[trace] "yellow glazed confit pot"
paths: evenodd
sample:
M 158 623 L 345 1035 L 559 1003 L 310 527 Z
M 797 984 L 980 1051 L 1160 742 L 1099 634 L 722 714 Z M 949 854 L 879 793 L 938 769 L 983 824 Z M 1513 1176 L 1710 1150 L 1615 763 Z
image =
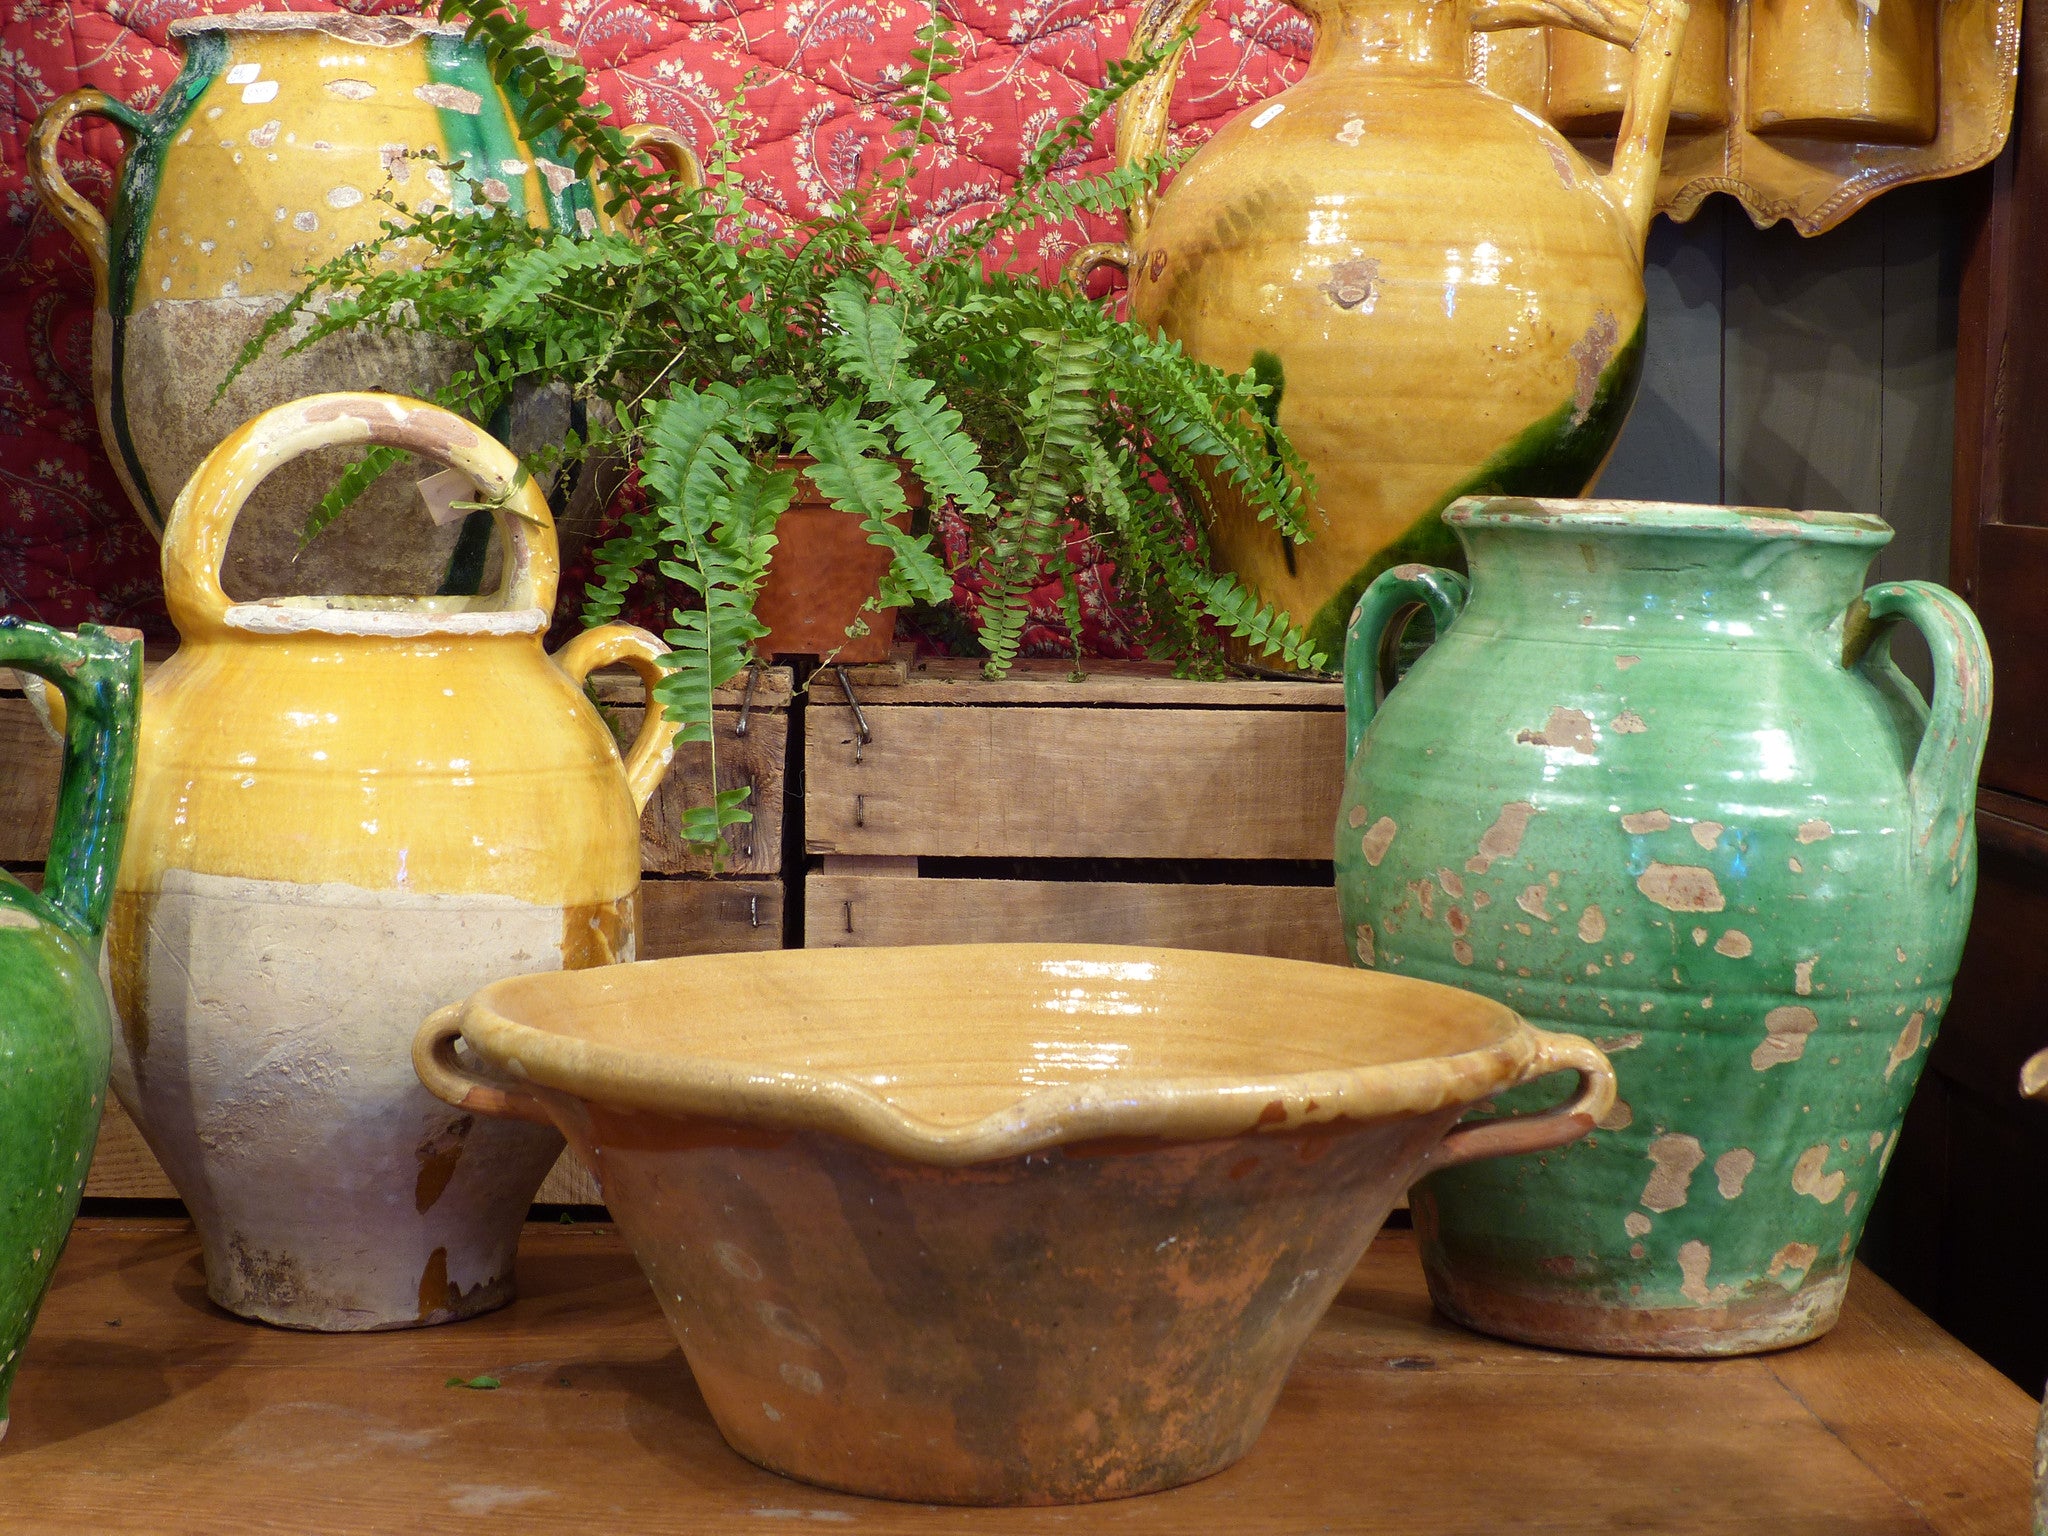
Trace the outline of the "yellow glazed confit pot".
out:
M 203 458 L 231 429 L 267 407 L 322 390 L 357 387 L 428 395 L 468 361 L 456 347 L 402 331 L 355 331 L 291 356 L 281 337 L 216 400 L 213 395 L 243 347 L 302 285 L 309 270 L 376 236 L 396 201 L 416 211 L 441 205 L 571 230 L 603 222 L 596 189 L 578 178 L 551 134 L 530 142 L 518 130 L 519 105 L 492 80 L 482 46 L 464 40 L 462 29 L 404 17 L 246 12 L 185 17 L 167 30 L 183 53 L 181 72 L 150 111 L 139 111 L 97 89 L 69 93 L 41 112 L 30 145 L 29 178 L 44 203 L 86 251 L 95 275 L 94 394 L 105 448 L 144 523 L 159 537 L 172 500 Z M 253 497 L 224 563 L 226 587 L 241 598 L 291 593 L 476 591 L 487 566 L 488 519 L 436 525 L 416 508 L 410 476 L 387 474 L 310 546 L 299 547 L 304 518 L 347 460 L 333 451 L 291 465 Z M 105 216 L 65 180 L 59 142 L 81 114 L 113 121 L 128 141 L 113 209 Z M 690 185 L 698 170 L 685 142 L 669 129 L 640 124 L 624 131 Z M 566 404 L 553 422 L 545 409 L 514 412 L 537 439 L 557 435 L 569 424 Z
M 1133 210 L 1127 244 L 1084 247 L 1069 269 L 1078 280 L 1104 262 L 1128 270 L 1130 317 L 1229 372 L 1252 371 L 1273 390 L 1267 403 L 1315 473 L 1314 540 L 1298 548 L 1225 495 L 1212 532 L 1216 558 L 1302 625 L 1321 651 L 1339 657 L 1349 611 L 1374 575 L 1405 560 L 1454 565 L 1460 554 L 1438 514 L 1463 493 L 1578 496 L 1596 479 L 1631 407 L 1643 362 L 1645 307 L 1641 265 L 1687 10 L 1683 0 L 1484 0 L 1467 11 L 1455 0 L 1292 0 L 1313 24 L 1315 42 L 1305 76 L 1271 100 L 1242 110 L 1187 162 L 1155 205 Z M 1610 171 L 1599 172 L 1555 128 L 1466 78 L 1469 29 L 1541 24 L 1577 30 L 1633 50 L 1633 72 Z M 1142 161 L 1166 148 L 1173 70 L 1142 80 L 1119 109 L 1118 161 Z M 1169 43 L 1207 0 L 1148 0 L 1134 29 L 1134 48 Z
M 191 1211 L 203 1241 L 209 1296 L 232 1312 L 290 1326 L 338 1331 L 397 1327 L 467 1316 L 509 1300 L 518 1227 L 561 1142 L 550 1130 L 452 1112 L 418 1086 L 408 1045 L 422 1015 L 508 973 L 603 965 L 634 956 L 641 810 L 666 769 L 674 730 L 655 705 L 625 761 L 582 685 L 592 668 L 624 659 L 652 686 L 664 647 L 646 632 L 620 625 L 583 633 L 551 659 L 541 648 L 558 572 L 546 501 L 509 451 L 458 416 L 404 397 L 335 393 L 274 408 L 229 436 L 200 467 L 171 512 L 164 543 L 165 593 L 181 645 L 145 685 L 130 841 L 118 874 L 106 954 L 115 1014 L 113 1086 Z M 226 599 L 219 564 L 244 501 L 271 470 L 319 447 L 392 444 L 466 473 L 495 514 L 508 555 L 502 588 L 487 597 Z
M 561 1128 L 594 1175 L 655 1290 L 715 1420 L 735 1450 L 773 1471 L 869 1496 L 963 1504 L 1064 1504 L 1164 1489 L 1228 1467 L 1257 1437 L 1299 1349 L 1403 1190 L 1425 1171 L 1488 1156 L 1553 1148 L 1585 1134 L 1613 1102 L 1612 1068 L 1586 1040 L 1534 1030 L 1503 1006 L 1433 983 L 1259 957 L 1106 946 L 975 945 L 701 956 L 498 982 L 428 1020 L 413 1047 L 422 1080 L 464 1112 Z M 1550 1112 L 1452 1130 L 1466 1108 L 1512 1085 L 1565 1069 L 1579 1073 L 1578 1093 Z

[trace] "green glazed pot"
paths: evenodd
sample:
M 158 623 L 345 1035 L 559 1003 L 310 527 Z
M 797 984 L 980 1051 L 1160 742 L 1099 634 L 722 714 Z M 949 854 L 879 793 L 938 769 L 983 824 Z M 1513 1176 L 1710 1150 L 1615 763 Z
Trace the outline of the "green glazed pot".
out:
M 1892 532 L 1874 517 L 1657 504 L 1473 497 L 1444 514 L 1466 548 L 1472 581 L 1417 565 L 1388 570 L 1365 592 L 1346 631 L 1349 772 L 1336 835 L 1337 885 L 1355 963 L 1466 987 L 1505 1002 L 1536 1023 L 1590 1035 L 1615 1059 L 1621 1100 L 1583 1143 L 1433 1175 L 1412 1196 L 1428 1280 L 1441 1310 L 1478 1330 L 1542 1345 L 1624 1354 L 1722 1355 L 1776 1348 L 1815 1338 L 1835 1322 L 1860 1233 L 1955 976 L 1975 890 L 1973 802 L 1990 701 L 1990 664 L 1976 620 L 1956 595 L 1921 581 L 1862 588 L 1863 573 Z M 1932 709 L 1891 662 L 1888 635 L 1901 620 L 1925 634 L 1937 670 Z M 1380 705 L 1375 695 L 1407 614 L 1428 610 L 1439 636 Z M 1502 1114 L 1541 1100 L 1541 1086 L 1497 1098 Z
M 9 1394 L 21 1352 L 75 1217 L 94 1148 L 108 1082 L 111 1036 L 108 1003 L 98 975 L 102 935 L 125 833 L 133 774 L 142 647 L 89 625 L 74 637 L 38 624 L 0 618 L 0 663 L 38 675 L 62 692 L 68 717 L 56 824 L 40 895 L 0 871 L 0 1102 L 0 1436 L 7 1430 Z

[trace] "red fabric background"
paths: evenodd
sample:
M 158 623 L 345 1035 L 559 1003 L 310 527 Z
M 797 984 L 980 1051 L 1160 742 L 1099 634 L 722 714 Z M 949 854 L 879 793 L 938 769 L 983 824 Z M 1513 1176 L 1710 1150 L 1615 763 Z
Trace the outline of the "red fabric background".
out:
M 0 180 L 7 228 L 0 240 L 0 611 L 67 626 L 92 618 L 166 634 L 153 542 L 134 515 L 101 449 L 90 396 L 91 284 L 83 254 L 40 205 L 25 181 L 26 142 L 37 113 L 61 94 L 90 85 L 142 108 L 151 105 L 178 70 L 166 29 L 174 20 L 228 7 L 184 0 L 5 0 L 0 25 Z M 844 188 L 862 157 L 876 153 L 886 126 L 876 104 L 900 74 L 925 7 L 910 0 L 539 0 L 531 18 L 577 49 L 619 122 L 665 121 L 703 142 L 719 105 L 750 72 L 746 169 L 752 199 L 765 218 L 805 214 Z M 1132 7 L 1101 0 L 946 0 L 964 34 L 964 70 L 950 85 L 956 124 L 932 173 L 922 179 L 918 237 L 984 210 L 1012 177 L 1023 145 L 1079 100 L 1127 46 Z M 1199 139 L 1244 103 L 1271 93 L 1292 76 L 1309 43 L 1305 20 L 1279 0 L 1216 0 L 1178 87 L 1174 115 L 1184 139 Z M 63 160 L 72 184 L 106 204 L 121 146 L 113 128 L 94 120 L 66 137 Z M 1115 655 L 1127 646 L 1098 570 L 1085 584 L 1089 648 Z M 1040 592 L 1026 649 L 1060 651 L 1064 632 L 1050 586 Z M 397 0 L 345 4 L 285 3 L 234 8 L 411 12 L 427 8 Z M 1053 272 L 1079 231 L 1039 237 L 1025 253 Z M 1110 150 L 1105 130 L 1088 166 L 1101 166 Z

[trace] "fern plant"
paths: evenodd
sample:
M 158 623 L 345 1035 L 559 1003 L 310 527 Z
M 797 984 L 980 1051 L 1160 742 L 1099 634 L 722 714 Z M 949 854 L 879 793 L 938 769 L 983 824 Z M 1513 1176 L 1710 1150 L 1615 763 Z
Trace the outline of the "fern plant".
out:
M 815 216 L 770 233 L 749 217 L 736 160 L 743 113 L 729 104 L 695 189 L 644 172 L 603 105 L 585 102 L 582 71 L 552 54 L 507 0 L 443 0 L 444 20 L 463 15 L 518 113 L 522 134 L 608 189 L 607 225 L 558 234 L 498 215 L 482 196 L 394 205 L 380 237 L 323 265 L 247 350 L 238 368 L 290 331 L 297 349 L 351 327 L 425 332 L 461 342 L 471 361 L 438 395 L 441 403 L 485 421 L 521 388 L 558 384 L 592 407 L 590 431 L 528 461 L 535 473 L 556 473 L 597 452 L 635 466 L 644 496 L 599 551 L 581 616 L 592 625 L 615 617 L 640 582 L 659 577 L 676 599 L 660 700 L 687 740 L 710 744 L 714 798 L 686 812 L 684 835 L 702 846 L 749 817 L 744 792 L 719 786 L 712 722 L 713 693 L 746 666 L 765 631 L 752 610 L 797 480 L 786 461 L 807 455 L 815 488 L 890 553 L 889 571 L 870 609 L 948 602 L 954 582 L 929 528 L 909 525 L 905 476 L 960 519 L 972 564 L 986 572 L 976 618 L 987 671 L 999 676 L 1019 655 L 1031 591 L 1052 569 L 1077 647 L 1081 604 L 1066 535 L 1078 522 L 1115 563 L 1122 596 L 1143 614 L 1145 644 L 1191 673 L 1219 670 L 1225 635 L 1298 667 L 1324 666 L 1293 622 L 1208 565 L 1207 524 L 1216 497 L 1233 496 L 1291 540 L 1305 539 L 1306 467 L 1277 427 L 1267 384 L 1206 365 L 1076 293 L 1044 285 L 998 252 L 1036 228 L 1129 209 L 1173 168 L 1169 157 L 1073 180 L 1059 172 L 1116 103 L 1182 41 L 1110 66 L 1104 84 L 1032 148 L 1011 191 L 978 225 L 905 249 L 914 180 L 949 128 L 946 87 L 958 47 L 936 11 L 919 31 L 883 153 L 849 193 Z M 321 504 L 309 536 L 402 455 L 372 449 Z

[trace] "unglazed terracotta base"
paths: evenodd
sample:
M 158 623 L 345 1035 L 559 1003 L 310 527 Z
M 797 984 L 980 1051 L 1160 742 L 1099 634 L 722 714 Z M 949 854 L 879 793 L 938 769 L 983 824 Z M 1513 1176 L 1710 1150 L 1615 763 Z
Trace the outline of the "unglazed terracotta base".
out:
M 1166 950 L 995 945 L 696 957 L 499 982 L 431 1020 L 414 1046 L 422 1079 L 460 1109 L 549 1121 L 566 1131 L 640 1258 L 722 1433 L 738 1452 L 775 1471 L 849 1492 L 924 1502 L 1037 1505 L 1105 1499 L 1171 1487 L 1228 1467 L 1256 1439 L 1300 1347 L 1400 1193 L 1422 1168 L 1573 1140 L 1604 1112 L 1611 1069 L 1584 1040 L 1532 1031 L 1509 1011 L 1447 988 L 1294 962 Z M 1582 1092 L 1559 1111 L 1452 1132 L 1465 1107 L 1510 1084 L 1562 1069 L 1580 1071 Z M 458 1035 L 501 1080 L 477 1081 L 453 1054 Z

